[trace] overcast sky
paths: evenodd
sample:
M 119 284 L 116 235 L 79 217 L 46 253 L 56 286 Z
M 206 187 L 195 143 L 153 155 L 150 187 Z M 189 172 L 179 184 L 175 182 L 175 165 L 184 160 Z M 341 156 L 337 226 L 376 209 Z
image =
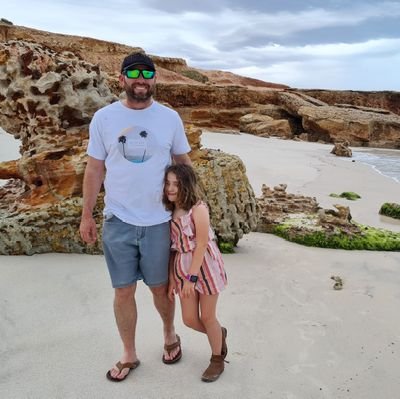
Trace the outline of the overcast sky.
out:
M 242 75 L 300 88 L 314 88 L 368 90 L 400 90 L 400 1 L 370 0 L 213 0 L 192 1 L 186 0 L 117 0 L 105 2 L 98 0 L 27 0 L 9 1 L 3 0 L 0 10 L 0 17 L 8 19 L 15 24 L 48 31 L 96 38 L 141 47 L 149 53 L 162 56 L 184 58 L 190 66 L 206 69 L 226 70 Z

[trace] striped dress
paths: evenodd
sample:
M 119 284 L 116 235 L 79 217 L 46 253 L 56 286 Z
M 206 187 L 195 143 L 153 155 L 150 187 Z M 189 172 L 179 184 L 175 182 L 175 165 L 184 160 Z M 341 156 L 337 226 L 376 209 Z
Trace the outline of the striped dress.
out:
M 196 246 L 195 227 L 192 216 L 193 206 L 188 213 L 180 217 L 171 220 L 171 239 L 172 243 L 171 248 L 175 251 L 174 266 L 174 276 L 179 290 L 182 289 L 185 277 L 188 273 L 191 264 L 193 252 Z M 224 268 L 223 260 L 215 239 L 214 234 L 210 226 L 209 231 L 208 244 L 198 276 L 198 280 L 194 288 L 200 293 L 207 295 L 217 294 L 223 290 L 227 283 L 227 277 Z M 206 206 L 203 202 L 194 206 Z

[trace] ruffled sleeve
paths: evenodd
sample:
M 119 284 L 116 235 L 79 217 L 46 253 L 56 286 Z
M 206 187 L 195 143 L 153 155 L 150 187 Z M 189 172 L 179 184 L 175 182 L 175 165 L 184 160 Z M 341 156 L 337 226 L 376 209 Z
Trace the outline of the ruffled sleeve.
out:
M 182 230 L 183 234 L 184 234 L 188 237 L 193 238 L 194 234 L 194 226 L 192 220 L 191 213 L 192 215 L 192 208 L 188 213 L 180 218 Z

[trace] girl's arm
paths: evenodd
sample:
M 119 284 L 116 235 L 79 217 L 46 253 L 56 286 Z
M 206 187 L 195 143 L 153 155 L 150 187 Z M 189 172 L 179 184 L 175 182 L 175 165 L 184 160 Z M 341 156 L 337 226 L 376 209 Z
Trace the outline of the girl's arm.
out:
M 209 215 L 207 207 L 202 204 L 193 209 L 192 215 L 195 227 L 196 235 L 196 246 L 193 252 L 192 261 L 188 273 L 191 275 L 198 275 L 203 262 L 208 243 L 209 223 Z M 193 294 L 194 294 L 194 289 L 195 283 L 185 280 L 182 290 L 181 295 L 182 297 L 186 298 Z
M 196 237 L 196 246 L 193 253 L 192 261 L 191 265 L 189 269 L 189 274 L 198 275 L 201 266 L 203 262 L 204 256 L 207 248 L 209 235 L 209 229 L 210 223 L 209 218 L 209 214 L 208 210 L 206 206 L 201 204 L 194 208 L 192 214 L 195 227 Z

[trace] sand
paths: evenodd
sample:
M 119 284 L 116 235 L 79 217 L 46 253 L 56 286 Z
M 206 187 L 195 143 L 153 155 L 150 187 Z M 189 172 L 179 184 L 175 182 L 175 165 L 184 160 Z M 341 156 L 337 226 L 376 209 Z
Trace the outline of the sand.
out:
M 221 321 L 228 329 L 229 363 L 220 379 L 212 384 L 201 383 L 199 376 L 208 363 L 209 348 L 205 337 L 184 327 L 177 307 L 176 328 L 182 339 L 183 357 L 180 363 L 170 366 L 162 365 L 161 323 L 153 307 L 150 293 L 141 283 L 138 288 L 139 318 L 137 336 L 137 348 L 142 364 L 126 381 L 118 385 L 105 380 L 105 372 L 120 356 L 119 341 L 112 312 L 113 295 L 102 256 L 67 254 L 47 254 L 30 256 L 0 257 L 0 359 L 0 398 L 19 398 L 170 398 L 284 398 L 288 399 L 337 398 L 397 398 L 400 387 L 398 373 L 400 337 L 400 321 L 398 314 L 400 303 L 400 253 L 334 250 L 304 247 L 267 234 L 251 233 L 240 239 L 236 254 L 224 256 L 230 284 L 221 296 L 218 313 Z M 247 135 L 214 134 L 203 134 L 203 145 L 240 155 L 246 166 L 249 179 L 258 196 L 263 182 L 270 186 L 282 183 L 288 184 L 288 191 L 313 196 L 326 208 L 337 202 L 349 204 L 347 200 L 329 198 L 330 192 L 354 191 L 363 196 L 361 200 L 350 203 L 352 215 L 359 222 L 400 231 L 399 224 L 376 214 L 381 203 L 400 199 L 400 184 L 375 172 L 373 168 L 329 155 L 331 146 L 274 139 L 263 139 Z M 333 275 L 342 277 L 344 283 L 342 291 L 333 290 Z

